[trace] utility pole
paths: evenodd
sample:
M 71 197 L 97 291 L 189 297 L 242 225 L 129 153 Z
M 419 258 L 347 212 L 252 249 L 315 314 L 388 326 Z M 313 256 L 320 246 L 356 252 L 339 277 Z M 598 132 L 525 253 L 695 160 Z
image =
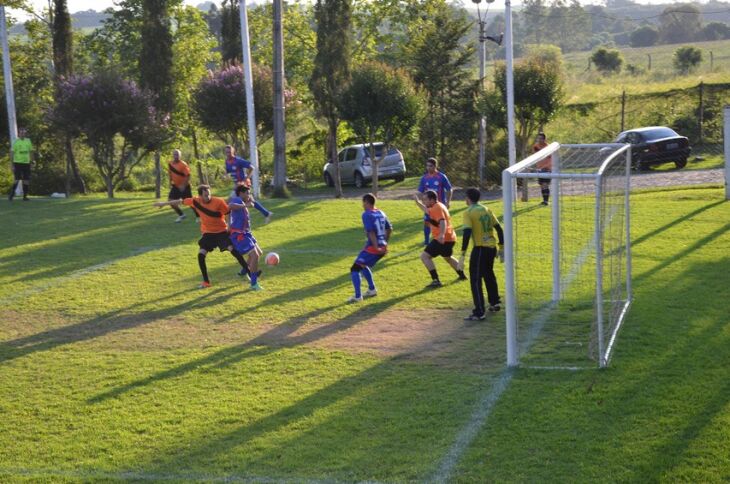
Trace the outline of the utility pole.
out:
M 516 147 L 515 132 L 514 109 L 514 87 L 513 64 L 514 57 L 513 48 L 512 15 L 511 4 L 511 0 L 505 0 L 505 14 L 506 60 L 506 79 L 507 101 L 507 117 L 508 139 L 509 166 L 513 166 L 516 162 Z
M 254 104 L 251 59 L 246 0 L 241 0 L 239 6 L 241 33 L 242 50 L 244 82 L 246 98 L 246 104 L 249 145 L 249 160 L 253 166 L 252 181 L 254 197 L 258 198 L 260 194 L 259 171 L 255 114 L 255 108 Z
M 282 0 L 273 0 L 273 87 L 274 91 L 273 108 L 274 152 L 274 191 L 277 196 L 284 196 L 286 192 L 286 142 L 284 102 L 284 60 L 283 31 L 282 27 L 283 19 L 283 9 Z
M 9 51 L 7 28 L 5 10 L 4 5 L 0 5 L 0 43 L 2 43 L 3 69 L 7 108 L 8 122 L 10 145 L 12 146 L 17 137 L 17 126 L 15 102 L 12 76 L 11 61 Z

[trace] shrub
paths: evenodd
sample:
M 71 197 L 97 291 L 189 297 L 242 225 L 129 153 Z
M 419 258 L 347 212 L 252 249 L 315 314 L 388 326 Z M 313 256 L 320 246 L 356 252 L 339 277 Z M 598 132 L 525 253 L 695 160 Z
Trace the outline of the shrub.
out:
M 608 49 L 604 47 L 601 47 L 594 52 L 591 57 L 591 60 L 598 70 L 604 73 L 615 73 L 620 72 L 624 60 L 621 52 L 615 49 Z

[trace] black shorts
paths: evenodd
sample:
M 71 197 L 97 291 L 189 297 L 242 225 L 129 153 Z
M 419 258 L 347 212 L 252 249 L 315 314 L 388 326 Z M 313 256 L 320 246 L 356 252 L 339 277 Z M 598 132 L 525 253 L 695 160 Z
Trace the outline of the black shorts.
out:
M 30 163 L 13 163 L 15 180 L 18 181 L 22 180 L 25 181 L 29 181 L 30 179 L 31 171 L 30 167 Z
M 198 242 L 199 247 L 207 252 L 214 251 L 217 247 L 220 251 L 224 251 L 232 245 L 228 232 L 220 232 L 218 233 L 204 233 Z
M 172 185 L 168 196 L 168 200 L 175 200 L 187 198 L 192 198 L 192 194 L 190 185 L 189 184 L 181 191 L 176 185 Z
M 453 253 L 453 248 L 456 242 L 444 242 L 443 244 L 439 242 L 435 239 L 432 239 L 424 250 L 432 257 L 437 257 L 439 256 L 449 258 Z
M 549 185 L 551 183 L 551 179 L 545 178 L 538 178 L 538 183 L 541 185 L 545 185 L 545 184 Z M 539 173 L 551 173 L 552 170 L 544 168 L 538 170 Z

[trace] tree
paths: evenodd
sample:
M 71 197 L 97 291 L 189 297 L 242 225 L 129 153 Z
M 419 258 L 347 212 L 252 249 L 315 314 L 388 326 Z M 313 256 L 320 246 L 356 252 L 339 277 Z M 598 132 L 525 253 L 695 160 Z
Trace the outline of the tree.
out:
M 660 35 L 664 43 L 673 43 L 690 42 L 696 40 L 702 27 L 701 13 L 698 7 L 692 4 L 674 4 L 664 9 L 660 17 Z
M 351 82 L 342 94 L 341 109 L 343 119 L 347 121 L 361 140 L 368 145 L 372 166 L 373 193 L 378 194 L 378 170 L 380 162 L 386 156 L 393 141 L 408 136 L 418 122 L 420 111 L 419 100 L 412 82 L 404 71 L 395 69 L 381 63 L 370 62 L 364 64 L 354 71 Z M 378 158 L 374 145 L 378 140 L 385 144 Z
M 200 82 L 193 96 L 194 109 L 198 119 L 205 128 L 216 134 L 222 139 L 233 144 L 239 149 L 245 145 L 247 118 L 242 66 L 233 65 L 214 72 Z M 273 135 L 273 105 L 272 70 L 253 63 L 252 68 L 255 112 L 258 133 L 263 141 L 269 138 Z M 294 93 L 291 89 L 285 89 L 285 106 L 293 101 Z
M 224 63 L 229 64 L 242 61 L 242 46 L 240 26 L 240 17 L 239 4 L 238 0 L 223 0 L 221 8 L 221 55 Z
M 646 25 L 635 30 L 631 33 L 630 40 L 630 45 L 633 47 L 646 47 L 655 45 L 659 39 L 659 32 L 654 27 Z
M 615 49 L 608 49 L 604 47 L 601 47 L 594 52 L 591 56 L 591 61 L 596 67 L 600 71 L 607 74 L 620 72 L 624 60 L 621 52 Z
M 561 107 L 564 99 L 563 84 L 563 75 L 560 65 L 546 61 L 537 56 L 532 56 L 514 65 L 514 88 L 515 118 L 517 130 L 516 137 L 518 152 L 522 157 L 526 155 L 532 139 L 539 128 L 547 124 Z M 495 71 L 495 84 L 496 90 L 486 93 L 479 102 L 480 110 L 495 124 L 506 131 L 507 126 L 506 105 L 506 70 L 504 64 L 499 64 Z
M 58 88 L 59 81 L 73 74 L 73 34 L 71 28 L 71 19 L 69 14 L 66 0 L 55 0 L 52 27 L 52 43 L 55 83 Z M 86 185 L 80 173 L 79 167 L 74 155 L 73 148 L 70 138 L 66 137 L 64 141 L 64 148 L 66 159 L 66 192 L 69 196 L 71 189 L 69 172 L 72 172 L 81 193 L 86 193 Z
M 309 82 L 309 86 L 313 96 L 317 114 L 326 120 L 328 129 L 327 144 L 329 161 L 335 165 L 335 178 L 336 197 L 342 197 L 342 191 L 339 165 L 337 161 L 337 131 L 340 121 L 340 113 L 339 104 L 342 93 L 350 80 L 351 44 L 351 20 L 352 8 L 350 0 L 317 0 L 314 11 L 317 28 L 316 49 L 313 72 Z
M 690 46 L 684 46 L 679 48 L 674 52 L 673 59 L 674 66 L 681 74 L 686 74 L 695 69 L 702 61 L 702 51 L 696 47 Z
M 139 67 L 141 87 L 151 92 L 154 97 L 154 104 L 158 115 L 165 116 L 171 113 L 174 103 L 172 73 L 173 51 L 173 39 L 170 27 L 168 0 L 143 0 L 142 22 L 141 29 L 141 50 L 138 63 Z
M 473 107 L 473 100 L 478 84 L 466 74 L 474 59 L 474 45 L 463 41 L 471 27 L 464 15 L 453 11 L 447 4 L 441 3 L 425 21 L 412 24 L 410 47 L 405 51 L 414 82 L 423 90 L 426 98 L 425 115 L 422 120 L 419 133 L 422 156 L 426 157 L 435 155 L 445 162 L 451 158 L 459 148 L 466 146 L 473 140 L 477 122 L 476 112 Z
M 704 26 L 701 33 L 701 38 L 708 41 L 730 39 L 730 27 L 728 24 L 720 22 L 711 22 Z
M 162 127 L 158 123 L 151 94 L 138 88 L 137 84 L 111 72 L 101 72 L 91 76 L 73 76 L 61 82 L 55 109 L 52 113 L 52 119 L 58 129 L 73 137 L 81 137 L 91 150 L 93 160 L 105 182 L 108 197 L 113 198 L 115 189 L 128 178 L 134 168 L 140 161 L 157 143 Z

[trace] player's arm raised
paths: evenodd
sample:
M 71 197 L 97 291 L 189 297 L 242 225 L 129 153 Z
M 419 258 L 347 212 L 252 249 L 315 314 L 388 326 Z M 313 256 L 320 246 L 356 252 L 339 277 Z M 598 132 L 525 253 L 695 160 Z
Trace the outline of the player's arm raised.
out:
M 414 195 L 414 199 L 416 204 L 424 214 L 428 214 L 428 208 L 423 204 L 422 199 L 422 194 L 418 193 Z

